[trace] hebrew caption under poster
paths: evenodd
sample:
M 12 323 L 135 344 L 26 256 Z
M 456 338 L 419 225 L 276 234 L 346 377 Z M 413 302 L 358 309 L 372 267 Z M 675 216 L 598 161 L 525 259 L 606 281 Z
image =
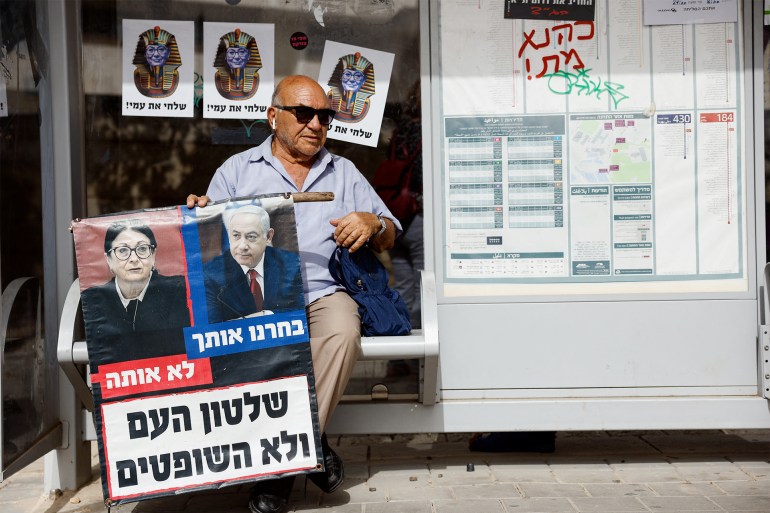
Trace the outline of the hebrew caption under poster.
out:
M 292 199 L 279 194 L 224 202 L 192 210 L 182 207 L 124 213 L 72 222 L 95 406 L 94 420 L 97 433 L 104 496 L 108 504 L 118 504 L 320 469 L 321 453 L 314 382 Z

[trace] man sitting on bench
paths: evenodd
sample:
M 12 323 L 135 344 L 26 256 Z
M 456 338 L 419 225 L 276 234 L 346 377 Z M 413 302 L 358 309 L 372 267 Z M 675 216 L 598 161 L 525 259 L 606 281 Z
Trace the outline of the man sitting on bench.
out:
M 360 353 L 360 320 L 356 304 L 330 275 L 327 264 L 337 246 L 344 246 L 353 252 L 367 243 L 377 252 L 391 248 L 401 227 L 365 178 L 349 160 L 329 153 L 324 147 L 328 127 L 334 116 L 324 91 L 314 79 L 304 76 L 290 76 L 279 81 L 266 116 L 275 133 L 259 146 L 232 156 L 216 171 L 205 196 L 189 195 L 186 202 L 189 208 L 205 206 L 209 201 L 279 192 L 334 192 L 334 202 L 295 203 L 295 213 L 314 372 L 320 427 L 322 432 L 341 397 Z M 279 513 L 286 508 L 294 476 L 262 481 L 253 486 L 249 502 L 250 510 L 255 513 Z M 331 449 L 324 434 L 322 440 L 325 473 L 310 474 L 310 478 L 324 493 L 331 493 L 339 487 L 344 477 L 342 461 Z

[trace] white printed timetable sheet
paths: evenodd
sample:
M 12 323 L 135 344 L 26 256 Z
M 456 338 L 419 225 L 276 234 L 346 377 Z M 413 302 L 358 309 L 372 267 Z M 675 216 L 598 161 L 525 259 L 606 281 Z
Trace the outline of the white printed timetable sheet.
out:
M 737 291 L 746 289 L 746 187 L 743 134 L 740 24 L 643 26 L 640 0 L 597 1 L 595 22 L 504 20 L 493 2 L 440 2 L 440 19 L 441 37 L 442 175 L 445 292 L 451 295 L 721 291 Z M 501 45 L 512 50 L 504 59 L 490 50 Z

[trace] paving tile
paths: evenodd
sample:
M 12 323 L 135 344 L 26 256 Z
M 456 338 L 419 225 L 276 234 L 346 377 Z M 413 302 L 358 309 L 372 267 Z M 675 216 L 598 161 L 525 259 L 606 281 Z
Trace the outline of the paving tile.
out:
M 672 466 L 673 466 L 679 469 L 696 468 L 706 468 L 714 470 L 740 468 L 735 463 L 720 455 L 699 455 L 694 457 L 689 455 L 680 459 L 672 459 Z
M 546 459 L 537 460 L 535 459 L 485 459 L 486 464 L 492 469 L 506 469 L 529 470 L 541 470 L 544 468 L 548 467 L 548 463 Z
M 525 497 L 588 497 L 585 488 L 577 484 L 551 484 L 529 483 L 522 483 L 518 485 Z
M 629 457 L 622 455 L 613 455 L 606 458 L 606 463 L 612 468 L 616 470 L 634 469 L 638 468 L 643 469 L 667 467 L 672 465 L 668 457 L 662 454 L 656 455 L 645 455 L 641 456 L 633 455 Z
M 725 451 L 722 455 L 728 460 L 732 462 L 746 461 L 757 460 L 761 460 L 770 458 L 770 447 L 766 448 L 763 447 L 762 449 L 751 453 L 739 453 L 729 452 Z
M 547 463 L 548 458 L 553 456 L 553 453 L 518 452 L 470 452 L 474 457 L 478 457 L 490 464 L 506 464 L 504 463 L 519 465 L 542 465 Z
M 660 431 L 577 432 L 557 433 L 557 450 L 553 453 L 479 453 L 467 451 L 468 433 L 349 436 L 330 435 L 330 444 L 345 458 L 347 479 L 339 491 L 326 495 L 300 477 L 291 495 L 291 511 L 308 513 L 562 513 L 650 511 L 656 513 L 770 513 L 770 430 L 692 431 Z M 42 460 L 0 483 L 0 513 L 105 513 L 95 452 L 92 456 L 96 478 L 82 488 L 52 500 L 42 494 Z M 239 485 L 216 491 L 206 491 L 115 506 L 111 513 L 244 513 L 250 485 Z M 467 463 L 474 463 L 475 472 L 467 472 Z
M 648 483 L 648 485 L 654 492 L 660 496 L 707 496 L 709 497 L 726 493 L 713 483 L 699 482 L 697 483 Z
M 731 480 L 740 481 L 750 480 L 750 476 L 738 467 L 727 468 L 719 467 L 713 468 L 705 467 L 693 467 L 679 468 L 678 471 L 686 480 L 694 482 L 699 481 L 705 481 L 709 482 L 716 481 L 727 481 Z
M 594 456 L 579 456 L 559 455 L 548 459 L 548 465 L 553 470 L 602 470 L 609 470 L 610 468 L 605 459 Z
M 449 501 L 437 500 L 433 502 L 436 513 L 506 513 L 500 500 L 484 499 L 479 500 L 461 500 Z
M 644 505 L 657 513 L 678 513 L 694 511 L 723 511 L 714 502 L 704 497 L 650 497 L 644 496 L 638 498 Z
M 649 510 L 635 497 L 601 497 L 597 498 L 594 497 L 590 498 L 572 498 L 571 500 L 580 512 L 611 512 L 615 513 L 626 512 L 636 512 L 640 511 L 645 512 Z
M 765 513 L 770 512 L 770 496 L 721 496 L 710 498 L 718 505 L 728 511 L 733 512 L 760 512 Z
M 369 479 L 381 475 L 401 475 L 423 477 L 428 478 L 430 475 L 429 467 L 427 462 L 376 462 L 378 463 L 369 465 Z
M 389 443 L 391 444 L 369 445 L 369 460 L 396 460 L 427 461 L 428 456 L 432 456 L 429 451 L 429 447 L 422 449 L 416 449 L 403 444 Z
M 624 483 L 648 483 L 671 482 L 686 482 L 687 480 L 683 475 L 679 473 L 676 468 L 670 465 L 667 467 L 663 467 L 651 469 L 621 469 L 616 471 L 617 477 Z
M 558 481 L 564 483 L 612 483 L 621 481 L 617 473 L 607 467 L 601 470 L 565 470 L 552 468 L 554 474 Z
M 613 436 L 611 432 L 598 430 L 590 430 L 586 431 L 566 431 L 558 432 L 556 436 L 558 440 L 579 439 L 604 439 Z M 617 432 L 620 436 L 621 432 Z
M 27 485 L 18 485 L 14 483 L 10 483 L 1 490 L 0 499 L 0 504 L 9 504 L 19 501 L 33 499 L 35 500 L 44 498 L 44 494 L 41 485 L 32 487 Z
M 725 434 L 738 436 L 748 441 L 755 442 L 765 442 L 770 444 L 770 430 L 764 429 L 766 430 L 749 429 L 743 430 L 737 429 L 739 430 L 724 430 Z
M 367 480 L 368 487 L 373 487 L 387 489 L 401 487 L 428 487 L 433 485 L 434 481 L 430 476 L 426 475 L 418 476 L 415 480 L 409 474 L 391 475 L 379 473 Z
M 759 481 L 770 481 L 770 470 L 750 467 L 746 467 L 741 470 L 746 473 L 751 479 Z
M 371 444 L 392 443 L 393 439 L 392 435 L 344 435 L 329 433 L 327 431 L 327 438 L 329 443 L 334 445 L 334 448 L 349 445 L 353 446 L 358 445 L 367 446 Z
M 644 484 L 622 484 L 614 483 L 612 484 L 585 484 L 584 487 L 589 495 L 593 497 L 606 497 L 629 496 L 650 495 L 654 495 L 654 493 L 650 487 Z
M 508 512 L 525 513 L 575 513 L 578 511 L 568 499 L 560 497 L 556 498 L 534 498 L 502 499 L 503 504 Z
M 603 455 L 618 454 L 654 454 L 658 452 L 655 448 L 641 438 L 637 437 L 625 436 L 627 437 L 597 437 L 557 439 L 557 452 L 560 454 L 588 454 L 595 455 L 599 454 Z
M 309 513 L 316 511 L 322 511 L 325 513 L 362 513 L 364 505 L 360 504 L 335 504 L 333 505 L 324 505 L 317 508 L 308 507 L 307 509 L 304 507 L 296 507 L 293 511 Z M 244 510 L 239 513 L 246 513 Z
M 26 513 L 40 507 L 44 499 L 36 497 L 31 497 L 24 500 L 20 500 L 11 502 L 0 502 L 0 510 L 4 513 Z
M 367 462 L 369 450 L 369 445 L 336 445 L 331 447 L 340 457 L 342 459 L 346 466 L 351 463 Z
M 400 433 L 391 435 L 393 442 L 406 444 L 413 443 L 421 444 L 428 443 L 433 443 L 438 441 L 439 435 L 435 433 L 419 433 L 415 434 L 407 433 Z
M 442 441 L 453 442 L 466 441 L 470 438 L 471 434 L 469 433 L 438 433 L 438 440 Z
M 392 501 L 394 502 L 366 504 L 364 506 L 363 513 L 432 513 L 432 505 L 430 501 Z
M 643 436 L 644 440 L 662 452 L 671 455 L 694 454 L 704 454 L 751 453 L 756 452 L 763 443 L 750 442 L 742 437 L 718 432 L 703 433 L 693 432 L 678 432 L 674 434 L 650 434 Z
M 455 455 L 433 455 L 428 461 L 429 466 L 431 469 L 451 467 L 462 467 L 464 468 L 470 463 L 477 467 L 488 467 L 487 463 L 488 459 L 483 457 L 482 453 L 467 453 L 469 454 Z
M 471 484 L 486 484 L 494 482 L 494 478 L 492 473 L 488 467 L 484 466 L 476 466 L 473 471 L 468 471 L 466 466 L 448 466 L 443 468 L 431 469 L 431 476 L 434 484 L 444 486 Z
M 82 501 L 90 501 L 103 502 L 104 497 L 100 479 L 98 479 L 89 483 L 72 494 L 73 496 L 78 498 Z
M 453 499 L 451 487 L 445 486 L 412 487 L 404 486 L 398 487 L 393 487 L 388 490 L 388 497 L 389 501 L 409 501 L 422 500 Z
M 770 448 L 768 448 L 768 452 L 764 456 L 764 458 L 739 458 L 732 460 L 737 467 L 744 468 L 757 468 L 764 469 L 770 472 Z
M 482 484 L 459 486 L 454 486 L 450 488 L 457 499 L 481 499 L 486 498 L 493 499 L 522 497 L 516 487 L 513 484 L 508 483 L 504 484 Z
M 469 457 L 482 458 L 487 453 L 473 452 L 469 450 L 467 441 L 462 442 L 457 442 L 435 443 L 425 446 L 415 443 L 408 444 L 408 447 L 413 447 L 417 449 L 424 447 L 428 450 L 430 450 L 432 458 L 435 459 L 447 457 Z
M 715 484 L 720 489 L 730 495 L 757 495 L 770 496 L 770 484 L 766 481 L 721 481 Z
M 32 488 L 39 489 L 40 493 L 43 494 L 43 487 L 42 485 L 44 477 L 42 469 L 30 471 L 25 470 L 26 471 L 15 474 L 1 483 L 0 484 L 0 490 L 4 486 L 29 486 L 31 490 Z
M 533 483 L 554 483 L 558 482 L 553 472 L 546 468 L 543 470 L 541 466 L 541 470 L 528 470 L 506 469 L 492 469 L 492 474 L 495 480 L 499 482 L 517 482 L 522 483 L 526 482 Z
M 752 460 L 742 461 L 738 460 L 733 463 L 751 478 L 755 480 L 770 480 L 770 461 Z
M 352 479 L 346 479 L 340 488 L 331 494 L 321 494 L 319 502 L 323 505 L 341 505 L 350 503 L 383 502 L 387 500 L 388 487 L 382 487 L 378 488 L 370 485 L 364 480 Z
M 358 463 L 352 463 L 345 461 L 344 463 L 345 479 L 353 478 L 356 479 L 367 479 L 370 475 L 370 469 L 368 463 L 365 461 Z

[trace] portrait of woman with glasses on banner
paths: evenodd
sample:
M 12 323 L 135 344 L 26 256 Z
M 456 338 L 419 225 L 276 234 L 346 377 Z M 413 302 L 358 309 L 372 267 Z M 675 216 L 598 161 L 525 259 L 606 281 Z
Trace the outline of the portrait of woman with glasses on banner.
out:
M 187 307 L 187 287 L 184 276 L 168 276 L 159 273 L 156 268 L 156 254 L 163 249 L 151 228 L 139 220 L 120 220 L 109 225 L 104 236 L 104 258 L 112 278 L 105 283 L 89 287 L 81 292 L 87 338 L 96 340 L 117 337 L 131 337 L 133 349 L 122 356 L 144 357 L 163 356 L 185 352 L 181 329 L 190 325 L 190 314 Z

